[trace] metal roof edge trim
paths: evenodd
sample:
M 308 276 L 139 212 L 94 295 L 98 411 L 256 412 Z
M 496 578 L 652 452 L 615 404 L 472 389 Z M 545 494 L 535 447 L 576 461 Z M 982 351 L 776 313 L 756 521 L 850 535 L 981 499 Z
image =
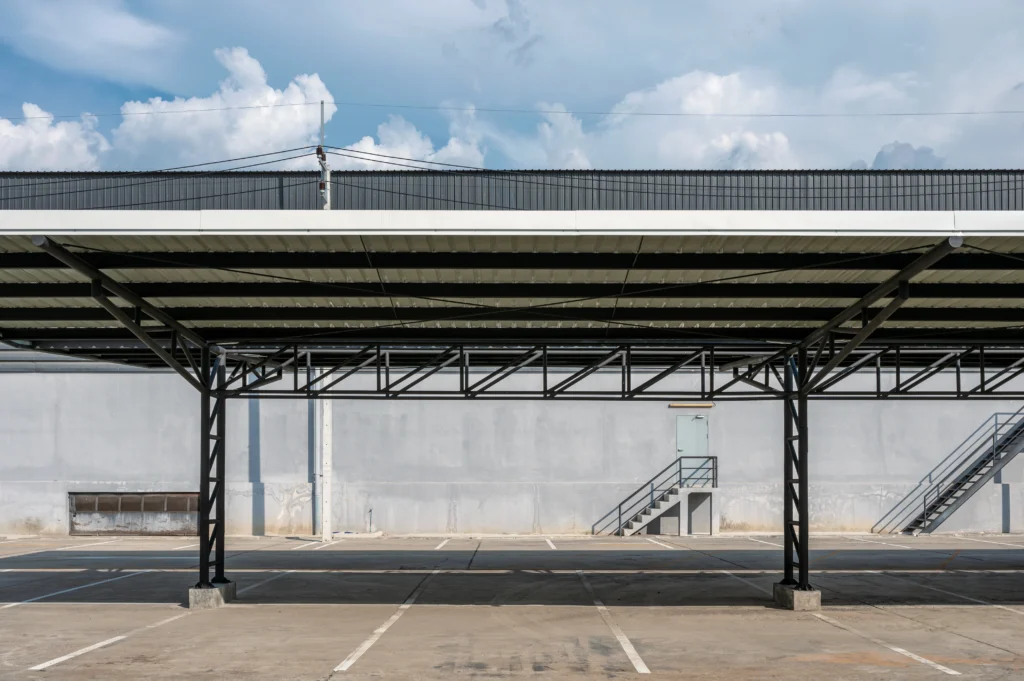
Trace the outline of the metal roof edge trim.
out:
M 976 236 L 1024 236 L 1024 211 L 649 211 L 609 210 L 579 211 L 347 211 L 316 211 L 216 210 L 181 211 L 17 210 L 0 212 L 0 235 L 193 235 L 446 235 L 619 236 L 623 235 L 740 236 L 946 236 L 957 234 Z

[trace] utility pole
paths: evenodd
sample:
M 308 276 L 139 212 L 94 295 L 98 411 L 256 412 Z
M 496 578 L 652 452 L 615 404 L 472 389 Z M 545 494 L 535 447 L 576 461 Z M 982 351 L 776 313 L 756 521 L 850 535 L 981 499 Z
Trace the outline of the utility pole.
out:
M 324 148 L 325 138 L 325 105 L 322 99 L 320 105 L 321 122 L 320 127 L 320 144 L 317 149 L 316 153 L 318 158 L 321 174 L 319 186 L 323 210 L 330 210 L 330 168 L 328 164 Z

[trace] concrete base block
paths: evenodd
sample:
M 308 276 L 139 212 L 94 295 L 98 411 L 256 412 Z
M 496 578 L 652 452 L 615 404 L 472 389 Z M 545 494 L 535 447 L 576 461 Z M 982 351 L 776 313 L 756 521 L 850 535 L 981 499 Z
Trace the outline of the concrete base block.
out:
M 821 609 L 821 591 L 813 590 L 805 591 L 796 589 L 792 586 L 775 583 L 773 587 L 774 602 L 781 608 L 796 611 L 816 611 Z
M 209 609 L 222 606 L 236 598 L 236 584 L 232 582 L 221 584 L 217 584 L 210 588 L 189 588 L 189 609 Z

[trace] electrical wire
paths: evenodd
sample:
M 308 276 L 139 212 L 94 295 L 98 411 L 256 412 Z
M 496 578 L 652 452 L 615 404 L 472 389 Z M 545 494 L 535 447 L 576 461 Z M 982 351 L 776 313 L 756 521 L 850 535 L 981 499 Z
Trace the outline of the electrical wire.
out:
M 1024 114 L 1024 110 L 1010 109 L 988 110 L 868 112 L 699 112 L 663 111 L 580 110 L 498 107 L 400 104 L 344 101 L 324 101 L 337 107 L 358 108 L 376 108 L 449 112 L 584 116 L 729 119 L 734 118 L 748 119 L 809 118 L 891 118 L 989 116 L 1012 116 Z M 200 113 L 313 106 L 320 105 L 320 101 L 274 104 L 124 112 L 24 116 L 8 116 L 0 117 L 13 121 L 78 119 L 84 116 L 99 118 L 195 114 Z
M 607 187 L 566 186 L 562 184 L 546 182 L 542 179 L 548 177 L 595 182 L 595 175 L 586 176 L 593 171 L 568 172 L 552 171 L 490 170 L 485 168 L 404 157 L 339 147 L 325 146 L 325 149 L 346 151 L 327 151 L 328 154 L 374 163 L 428 172 L 443 173 L 435 168 L 362 157 L 355 154 L 440 166 L 496 178 L 511 183 L 532 185 L 572 191 L 626 191 L 643 196 L 688 196 L 717 199 L 726 198 L 753 198 L 763 200 L 800 198 L 822 201 L 839 200 L 851 197 L 815 197 L 807 195 L 809 189 L 805 187 L 763 187 L 759 188 L 711 186 L 705 184 L 685 183 L 668 185 L 702 190 L 697 192 L 651 190 L 651 183 L 634 181 L 611 175 L 600 177 L 600 182 L 615 185 L 611 188 Z M 868 195 L 852 198 L 863 199 L 903 199 L 936 196 L 953 196 L 952 191 L 919 192 L 922 185 L 916 184 L 911 187 L 899 186 L 861 188 L 851 187 L 845 189 L 859 189 Z M 928 189 L 947 187 L 962 189 L 995 183 L 1013 183 L 1012 187 L 987 187 L 971 190 L 975 192 L 1000 192 L 1019 191 L 1023 186 L 1016 180 L 951 181 L 923 185 Z M 640 186 L 640 190 L 622 190 L 621 186 Z M 389 191 L 374 187 L 365 187 L 374 191 Z M 888 191 L 889 195 L 877 196 L 881 191 Z M 703 174 L 707 171 L 683 171 Z M 830 173 L 841 173 L 845 171 L 826 171 Z M 892 190 L 898 192 L 894 198 L 891 194 Z M 727 173 L 736 171 L 712 171 Z M 826 187 L 825 191 L 837 189 Z M 770 192 L 778 192 L 773 197 Z M 445 200 L 440 197 L 429 197 Z
M 114 173 L 86 171 L 78 176 L 28 183 L 4 186 L 6 190 L 66 183 L 71 182 L 95 181 L 97 175 L 105 179 L 127 177 L 137 177 L 155 173 L 166 173 L 208 166 L 235 162 L 311 149 L 315 149 L 315 145 L 306 145 L 306 146 L 234 158 L 152 170 L 113 172 Z M 8 200 L 34 197 L 4 197 L 0 200 Z M 234 169 L 221 169 L 207 172 L 227 172 Z M 28 171 L 33 173 L 40 172 L 47 174 L 51 171 Z M 107 187 L 94 189 L 93 190 L 110 189 Z M 76 172 L 74 171 L 56 171 L 60 172 Z M 175 179 L 174 177 L 161 179 Z M 52 196 L 51 193 L 43 196 Z M 59 192 L 63 194 L 70 192 Z
M 119 208 L 127 208 L 158 203 L 174 203 L 184 201 L 198 200 L 258 192 L 272 190 L 277 191 L 279 186 L 264 187 L 200 196 L 172 198 L 165 198 L 149 201 L 85 207 L 81 210 L 103 210 Z M 95 191 L 116 189 L 121 190 L 131 190 L 146 185 L 165 181 L 170 178 L 156 178 L 121 187 L 98 187 L 69 190 L 65 192 L 47 193 L 31 195 L 24 197 L 1 197 L 0 201 L 9 200 L 20 200 L 38 198 L 58 197 Z M 234 171 L 308 157 L 308 154 L 299 154 L 293 156 L 273 159 L 257 163 L 243 165 L 228 169 L 206 171 L 190 175 L 190 177 L 200 177 L 223 172 Z M 315 183 L 315 179 L 310 179 L 309 183 Z

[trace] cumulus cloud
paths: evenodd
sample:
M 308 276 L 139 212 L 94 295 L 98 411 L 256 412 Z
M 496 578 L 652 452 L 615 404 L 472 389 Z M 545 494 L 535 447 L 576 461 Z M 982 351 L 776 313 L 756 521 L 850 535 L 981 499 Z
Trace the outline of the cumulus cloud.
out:
M 97 118 L 84 114 L 80 120 L 55 122 L 52 115 L 34 104 L 26 103 L 22 106 L 24 121 L 17 123 L 0 118 L 0 170 L 36 170 L 42 168 L 56 170 L 96 170 L 99 166 L 99 156 L 109 149 L 109 142 L 96 130 Z
M 155 97 L 144 102 L 132 101 L 122 105 L 123 122 L 113 131 L 114 145 L 118 151 L 130 157 L 132 163 L 146 156 L 151 163 L 158 156 L 161 165 L 218 160 L 315 144 L 319 137 L 320 115 L 319 101 L 325 101 L 325 117 L 331 117 L 336 110 L 333 97 L 319 76 L 306 74 L 296 76 L 282 90 L 271 86 L 260 63 L 242 47 L 215 50 L 215 57 L 228 74 L 217 91 L 206 97 L 175 98 L 171 100 Z M 294 167 L 312 167 L 313 160 L 306 159 L 292 162 Z M 195 113 L 162 113 L 195 109 Z
M 334 155 L 329 158 L 332 167 L 339 169 L 389 169 L 400 170 L 404 167 L 387 163 L 414 165 L 402 160 L 382 158 L 374 163 L 372 154 L 476 167 L 484 166 L 484 152 L 479 145 L 479 137 L 473 134 L 468 126 L 452 126 L 467 133 L 463 135 L 453 134 L 443 147 L 436 149 L 430 138 L 400 116 L 392 116 L 378 127 L 376 140 L 368 135 L 346 147 L 369 154 L 361 158 Z
M 908 143 L 892 142 L 882 147 L 877 153 L 872 164 L 872 170 L 941 169 L 944 164 L 944 160 L 936 155 L 933 149 L 924 146 L 916 147 Z
M 473 121 L 468 124 L 481 138 L 492 144 L 519 167 L 562 168 L 770 168 L 789 168 L 799 165 L 787 135 L 767 123 L 738 118 L 719 118 L 715 114 L 739 111 L 768 113 L 778 105 L 779 93 L 774 86 L 753 75 L 737 73 L 724 75 L 695 71 L 666 81 L 649 88 L 628 93 L 613 107 L 611 114 L 586 121 L 568 112 L 562 104 L 540 103 L 541 121 L 532 135 L 518 134 L 481 121 Z M 678 113 L 679 117 L 635 115 L 651 112 Z

